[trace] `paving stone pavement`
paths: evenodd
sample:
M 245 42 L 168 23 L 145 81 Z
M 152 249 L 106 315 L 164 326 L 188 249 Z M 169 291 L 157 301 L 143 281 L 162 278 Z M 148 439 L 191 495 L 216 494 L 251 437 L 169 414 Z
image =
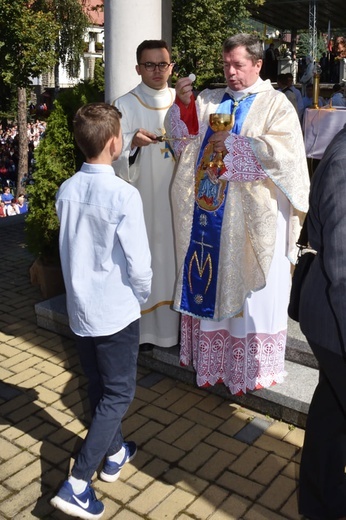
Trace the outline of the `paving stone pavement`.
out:
M 125 466 L 118 481 L 111 484 L 100 481 L 95 473 L 93 483 L 97 495 L 105 504 L 104 520 L 261 520 L 300 519 L 297 508 L 297 482 L 304 431 L 244 408 L 226 399 L 139 366 L 135 399 L 124 421 L 123 428 L 125 438 L 136 442 L 139 448 L 136 458 Z M 24 222 L 20 216 L 0 220 L 0 255 L 2 279 L 2 297 L 0 301 L 0 520 L 63 519 L 71 518 L 50 507 L 49 500 L 66 476 L 71 465 L 71 457 L 86 434 L 84 419 L 87 412 L 86 388 L 72 340 L 38 327 L 33 305 L 41 300 L 39 289 L 30 283 L 29 268 L 33 260 L 25 245 Z

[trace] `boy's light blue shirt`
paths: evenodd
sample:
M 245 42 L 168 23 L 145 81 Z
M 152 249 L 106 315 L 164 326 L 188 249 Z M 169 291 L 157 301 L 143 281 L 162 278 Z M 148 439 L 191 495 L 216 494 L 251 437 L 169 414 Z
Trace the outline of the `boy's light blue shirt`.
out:
M 79 171 L 61 185 L 56 197 L 56 208 L 60 223 L 60 254 L 66 290 L 67 308 L 71 330 L 77 335 L 93 337 L 111 335 L 121 330 L 140 317 L 140 305 L 146 301 L 150 293 L 152 273 L 150 265 L 151 260 L 141 200 L 138 190 L 115 175 L 111 165 L 84 163 Z

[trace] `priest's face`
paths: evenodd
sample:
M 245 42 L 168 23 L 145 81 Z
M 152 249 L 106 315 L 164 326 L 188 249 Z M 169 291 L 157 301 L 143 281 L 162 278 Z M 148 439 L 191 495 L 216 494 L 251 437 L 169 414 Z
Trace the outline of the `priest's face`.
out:
M 231 90 L 239 91 L 252 86 L 258 79 L 262 64 L 262 60 L 253 61 L 251 57 L 247 52 L 245 47 L 240 46 L 223 53 L 223 62 L 225 78 L 228 86 Z
M 142 80 L 147 86 L 156 90 L 160 90 L 166 87 L 167 81 L 172 72 L 173 65 L 170 58 L 169 52 L 164 48 L 159 48 L 155 49 L 144 49 L 140 58 L 140 62 L 136 67 L 137 72 L 142 78 Z M 154 66 L 154 70 L 149 70 L 153 68 Z

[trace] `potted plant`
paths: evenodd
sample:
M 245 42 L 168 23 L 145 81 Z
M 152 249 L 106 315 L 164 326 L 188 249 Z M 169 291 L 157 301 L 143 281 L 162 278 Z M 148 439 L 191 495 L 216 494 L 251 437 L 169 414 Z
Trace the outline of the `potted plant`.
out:
M 29 211 L 26 221 L 26 237 L 28 249 L 37 257 L 30 269 L 31 282 L 39 285 L 42 295 L 46 299 L 61 294 L 65 291 L 61 269 L 59 253 L 59 223 L 55 208 L 55 198 L 60 185 L 78 169 L 84 159 L 73 139 L 72 124 L 74 115 L 79 107 L 88 102 L 101 100 L 102 92 L 96 82 L 84 82 L 71 89 L 62 92 L 54 103 L 54 108 L 47 120 L 47 126 L 43 137 L 34 154 L 35 163 L 33 177 L 34 183 L 27 188 L 29 204 Z
M 46 131 L 43 138 L 35 152 L 34 184 L 28 186 L 27 190 L 29 203 L 29 211 L 26 221 L 26 237 L 29 250 L 37 257 L 30 269 L 31 283 L 39 285 L 43 298 L 48 298 L 64 292 L 64 287 L 60 264 L 58 238 L 59 232 L 59 224 L 55 209 L 55 195 L 61 183 L 72 175 L 75 170 L 75 162 L 73 138 L 68 126 L 67 117 L 60 103 L 55 101 L 53 110 L 47 121 Z
M 95 51 L 98 53 L 102 53 L 103 51 L 103 43 L 101 42 L 95 42 Z

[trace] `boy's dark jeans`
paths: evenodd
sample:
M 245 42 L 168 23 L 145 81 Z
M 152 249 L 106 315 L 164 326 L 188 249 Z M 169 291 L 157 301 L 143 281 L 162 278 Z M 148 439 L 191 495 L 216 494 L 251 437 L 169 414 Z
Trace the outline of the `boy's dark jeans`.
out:
M 74 477 L 89 482 L 104 457 L 112 455 L 121 449 L 123 441 L 121 423 L 124 416 L 135 395 L 138 351 L 139 347 L 139 320 L 136 320 L 122 330 L 110 336 L 98 337 L 77 337 L 76 344 L 81 364 L 88 381 L 88 394 L 91 408 L 92 420 L 88 433 L 76 458 L 72 471 Z

